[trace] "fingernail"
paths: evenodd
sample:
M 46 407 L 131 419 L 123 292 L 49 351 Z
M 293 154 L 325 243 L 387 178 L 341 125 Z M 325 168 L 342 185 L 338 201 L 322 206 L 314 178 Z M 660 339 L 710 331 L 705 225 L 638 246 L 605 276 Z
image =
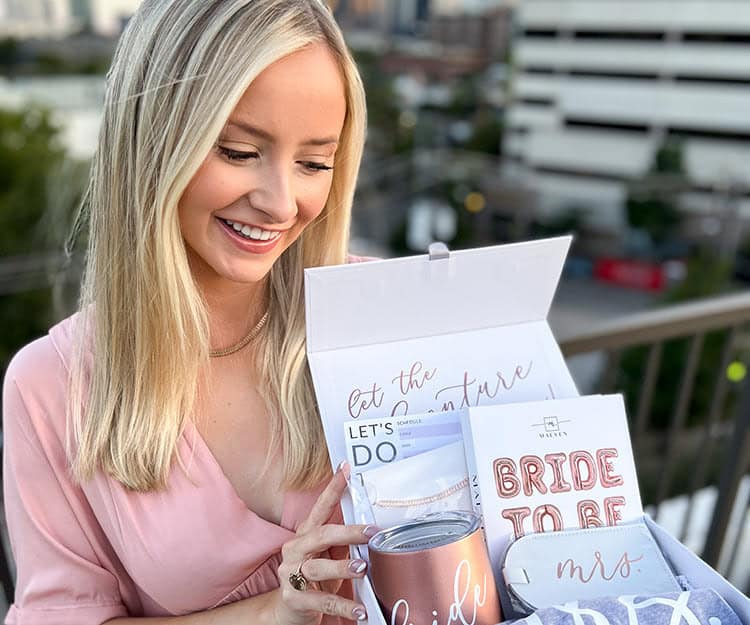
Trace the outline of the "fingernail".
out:
M 371 538 L 380 530 L 375 526 L 369 525 L 363 530 L 363 533 L 366 537 Z
M 350 571 L 356 574 L 360 574 L 366 570 L 367 566 L 366 561 L 360 559 L 356 559 L 349 562 L 349 567 Z
M 357 621 L 362 621 L 366 619 L 367 615 L 365 609 L 362 607 L 357 607 L 353 609 L 352 614 Z
M 347 460 L 343 460 L 337 467 L 337 472 L 343 473 L 347 481 L 349 480 L 351 471 L 350 466 Z

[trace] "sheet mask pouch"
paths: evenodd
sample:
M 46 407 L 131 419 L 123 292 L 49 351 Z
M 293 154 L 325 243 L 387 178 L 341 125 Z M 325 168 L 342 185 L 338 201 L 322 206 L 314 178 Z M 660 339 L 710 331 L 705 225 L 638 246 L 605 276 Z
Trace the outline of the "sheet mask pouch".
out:
M 435 512 L 450 511 L 471 511 L 472 507 L 464 451 L 463 442 L 459 441 L 361 473 L 357 476 L 366 495 L 377 525 L 381 528 L 387 528 L 411 519 Z
M 695 590 L 659 595 L 627 596 L 568 602 L 562 605 L 540 609 L 528 617 L 511 622 L 515 625 L 580 625 L 580 623 L 594 623 L 598 625 L 669 625 L 673 623 L 692 625 L 742 625 L 739 617 L 719 594 L 715 590 L 702 588 Z
M 569 530 L 531 534 L 519 538 L 508 547 L 502 569 L 502 576 L 511 595 L 529 611 L 570 601 L 626 595 L 658 594 L 681 591 L 682 588 L 646 525 L 641 521 L 619 526 Z

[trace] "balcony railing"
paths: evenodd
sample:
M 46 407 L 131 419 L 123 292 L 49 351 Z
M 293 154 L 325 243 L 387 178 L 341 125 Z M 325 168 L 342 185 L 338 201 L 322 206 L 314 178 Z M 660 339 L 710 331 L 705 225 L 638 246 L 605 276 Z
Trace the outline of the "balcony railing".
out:
M 730 573 L 745 586 L 750 585 L 750 562 L 737 555 L 750 525 L 748 501 L 738 497 L 742 478 L 750 469 L 750 376 L 745 377 L 740 355 L 749 348 L 750 292 L 666 307 L 652 312 L 633 314 L 578 335 L 560 340 L 562 351 L 572 366 L 581 355 L 597 353 L 605 355 L 598 376 L 598 387 L 590 391 L 609 392 L 618 390 L 626 357 L 632 370 L 634 357 L 642 352 L 641 363 L 636 365 L 640 380 L 629 399 L 632 440 L 639 472 L 648 465 L 653 479 L 650 504 L 657 521 L 676 480 L 689 486 L 680 493 L 687 498 L 678 538 L 684 541 L 695 518 L 697 493 L 707 486 L 714 486 L 718 492 L 702 546 L 695 548 L 708 563 L 728 577 Z M 657 425 L 652 422 L 654 399 L 659 393 L 664 406 L 665 379 L 677 378 L 669 423 Z M 708 357 L 713 357 L 709 400 L 696 415 L 694 397 L 699 370 L 705 371 Z M 665 353 L 681 343 L 679 370 L 665 370 Z M 720 343 L 720 349 L 706 350 L 709 339 L 713 344 Z M 710 465 L 718 458 L 719 467 Z M 746 570 L 736 572 L 738 565 Z

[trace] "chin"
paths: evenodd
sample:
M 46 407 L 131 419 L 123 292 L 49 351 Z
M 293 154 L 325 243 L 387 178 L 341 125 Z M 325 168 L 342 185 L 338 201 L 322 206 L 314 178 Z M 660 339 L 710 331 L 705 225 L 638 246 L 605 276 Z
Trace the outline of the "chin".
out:
M 218 274 L 222 277 L 229 281 L 241 284 L 253 284 L 261 282 L 268 276 L 273 265 L 271 265 L 244 270 L 240 269 Z

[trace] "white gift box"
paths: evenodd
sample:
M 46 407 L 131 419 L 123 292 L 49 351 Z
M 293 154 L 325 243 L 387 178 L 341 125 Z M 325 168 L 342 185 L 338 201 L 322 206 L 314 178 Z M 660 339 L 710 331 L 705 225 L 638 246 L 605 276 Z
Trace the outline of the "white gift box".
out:
M 429 255 L 311 269 L 305 271 L 307 342 L 308 358 L 333 467 L 346 459 L 343 424 L 354 419 L 414 414 L 473 406 L 578 396 L 578 392 L 546 319 L 561 273 L 571 236 L 449 253 L 438 251 Z M 722 594 L 746 624 L 750 625 L 750 601 L 658 526 L 651 523 L 652 532 L 678 574 L 686 575 L 695 585 L 710 586 Z M 367 576 L 355 582 L 355 590 L 368 611 L 368 624 L 386 625 Z M 351 502 L 346 497 L 342 503 L 345 523 L 356 522 Z

